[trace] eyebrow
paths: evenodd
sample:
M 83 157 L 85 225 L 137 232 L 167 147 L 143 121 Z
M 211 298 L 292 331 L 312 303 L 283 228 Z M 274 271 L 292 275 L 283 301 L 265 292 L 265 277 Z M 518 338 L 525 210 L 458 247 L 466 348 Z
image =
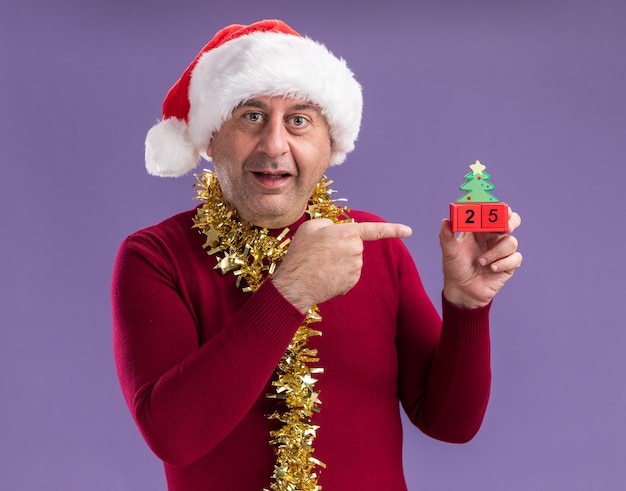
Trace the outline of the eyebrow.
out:
M 315 110 L 321 114 L 322 111 L 320 106 L 314 103 L 310 102 L 303 103 L 299 103 L 292 106 L 288 109 L 297 111 L 308 110 Z M 237 106 L 237 109 L 244 107 L 252 107 L 262 109 L 268 108 L 268 105 L 257 99 L 252 98 L 243 102 Z

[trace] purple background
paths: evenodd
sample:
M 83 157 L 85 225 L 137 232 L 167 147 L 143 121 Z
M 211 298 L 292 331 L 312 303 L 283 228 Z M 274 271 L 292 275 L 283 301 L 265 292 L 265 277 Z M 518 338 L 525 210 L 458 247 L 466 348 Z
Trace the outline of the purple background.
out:
M 205 42 L 223 25 L 279 17 L 347 59 L 365 89 L 364 123 L 357 148 L 344 165 L 328 173 L 353 208 L 363 208 L 414 227 L 415 235 L 408 241 L 429 292 L 438 303 L 441 284 L 437 231 L 471 161 L 480 158 L 492 175 L 496 195 L 519 211 L 525 221 L 518 233 L 526 263 L 493 306 L 493 390 L 484 426 L 473 442 L 460 446 L 431 441 L 413 428 L 406 428 L 406 472 L 410 490 L 614 490 L 626 488 L 625 314 L 624 191 L 626 184 L 626 1 L 606 1 L 320 1 L 68 1 L 4 2 L 0 14 L 0 146 L 2 153 L 0 271 L 0 488 L 15 490 L 164 490 L 162 466 L 142 441 L 123 402 L 115 374 L 111 346 L 109 291 L 111 268 L 118 245 L 126 234 L 192 206 L 192 176 L 176 180 L 148 177 L 143 168 L 143 138 L 157 118 L 166 91 Z

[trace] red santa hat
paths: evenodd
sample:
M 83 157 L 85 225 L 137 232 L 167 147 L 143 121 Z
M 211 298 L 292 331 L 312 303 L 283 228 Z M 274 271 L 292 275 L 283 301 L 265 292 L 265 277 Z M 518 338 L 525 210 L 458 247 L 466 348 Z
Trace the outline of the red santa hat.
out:
M 223 29 L 204 47 L 169 91 L 163 103 L 162 120 L 149 130 L 145 143 L 145 159 L 149 174 L 166 177 L 182 176 L 196 167 L 201 157 L 211 161 L 206 151 L 212 136 L 231 115 L 233 110 L 248 99 L 259 96 L 284 96 L 305 99 L 319 105 L 329 125 L 332 144 L 331 164 L 340 164 L 354 147 L 359 131 L 362 112 L 362 98 L 361 87 L 343 59 L 337 58 L 323 45 L 299 34 L 283 22 L 276 20 L 265 20 L 248 26 L 232 25 Z

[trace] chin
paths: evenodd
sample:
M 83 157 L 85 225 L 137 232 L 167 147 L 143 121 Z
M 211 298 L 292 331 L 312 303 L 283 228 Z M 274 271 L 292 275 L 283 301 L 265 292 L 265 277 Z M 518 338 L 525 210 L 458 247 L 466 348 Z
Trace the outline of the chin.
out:
M 293 204 L 281 203 L 279 207 L 275 202 L 270 206 L 257 206 L 261 203 L 257 203 L 256 209 L 251 210 L 250 216 L 254 219 L 249 221 L 255 225 L 265 228 L 269 228 L 273 229 L 286 227 L 297 221 L 304 212 L 306 205 L 298 206 Z

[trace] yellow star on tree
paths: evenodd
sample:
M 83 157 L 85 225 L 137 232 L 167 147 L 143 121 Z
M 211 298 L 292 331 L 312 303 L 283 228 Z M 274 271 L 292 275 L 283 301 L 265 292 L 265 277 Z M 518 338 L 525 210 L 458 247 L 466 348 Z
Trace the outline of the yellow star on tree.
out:
M 472 171 L 474 175 L 482 175 L 482 172 L 486 167 L 477 160 L 472 164 L 469 167 Z

